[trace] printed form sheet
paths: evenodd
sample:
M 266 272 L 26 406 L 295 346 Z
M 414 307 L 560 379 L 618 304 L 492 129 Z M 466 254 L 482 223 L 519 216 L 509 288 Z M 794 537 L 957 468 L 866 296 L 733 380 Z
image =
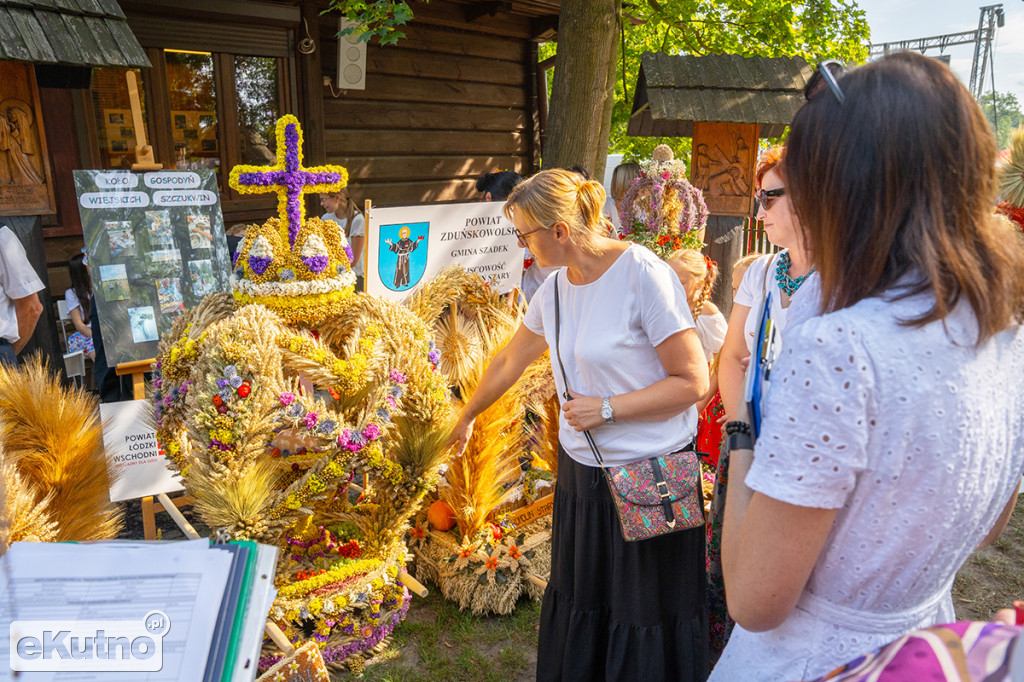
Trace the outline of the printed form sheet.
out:
M 207 540 L 170 543 L 106 543 L 84 544 L 46 543 L 15 543 L 4 558 L 0 579 L 0 679 L 14 679 L 10 664 L 10 629 L 12 621 L 139 621 L 152 610 L 166 613 L 170 626 L 163 638 L 163 667 L 157 672 L 21 672 L 17 680 L 96 682 L 103 681 L 164 682 L 202 679 L 209 647 L 232 561 L 231 553 L 210 549 Z

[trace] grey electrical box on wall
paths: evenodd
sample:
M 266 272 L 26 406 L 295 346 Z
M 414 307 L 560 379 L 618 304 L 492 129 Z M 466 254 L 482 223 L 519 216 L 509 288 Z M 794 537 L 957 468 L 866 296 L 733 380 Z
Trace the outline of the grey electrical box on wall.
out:
M 350 89 L 365 90 L 366 56 L 367 43 L 350 34 L 338 38 L 337 80 L 336 85 L 341 90 Z M 339 32 L 350 26 L 355 25 L 342 17 L 339 22 Z

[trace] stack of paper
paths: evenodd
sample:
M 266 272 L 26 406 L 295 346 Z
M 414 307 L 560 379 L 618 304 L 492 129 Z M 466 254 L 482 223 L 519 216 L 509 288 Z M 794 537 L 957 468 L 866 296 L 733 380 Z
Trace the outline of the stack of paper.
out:
M 76 680 L 189 681 L 229 682 L 254 679 L 264 625 L 275 594 L 273 579 L 278 549 L 246 541 L 212 546 L 206 539 L 183 542 L 15 543 L 0 561 L 0 626 L 11 635 L 0 640 L 0 676 L 21 670 L 20 680 Z

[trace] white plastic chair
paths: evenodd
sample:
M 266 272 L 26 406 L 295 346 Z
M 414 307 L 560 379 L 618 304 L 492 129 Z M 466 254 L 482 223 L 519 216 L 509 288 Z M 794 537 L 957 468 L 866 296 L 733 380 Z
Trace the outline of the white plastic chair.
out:
M 77 386 L 81 387 L 85 376 L 85 354 L 81 351 L 74 353 L 68 353 L 63 355 L 64 363 L 67 376 L 73 380 Z
M 63 355 L 66 373 L 69 379 L 73 380 L 77 386 L 81 386 L 84 382 L 85 372 L 85 354 L 80 351 L 75 353 L 67 353 Z M 61 331 L 64 342 L 64 349 L 68 350 L 68 345 L 67 324 L 73 322 L 67 309 L 66 301 L 58 298 L 57 302 Z

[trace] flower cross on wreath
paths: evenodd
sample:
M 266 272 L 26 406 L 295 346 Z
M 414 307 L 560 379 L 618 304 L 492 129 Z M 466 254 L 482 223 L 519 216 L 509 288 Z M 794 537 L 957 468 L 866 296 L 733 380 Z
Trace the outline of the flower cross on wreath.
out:
M 287 226 L 290 247 L 294 248 L 297 237 L 305 218 L 304 195 L 308 193 L 331 193 L 339 191 L 347 185 L 348 175 L 345 167 L 329 165 L 306 168 L 302 166 L 303 154 L 302 150 L 303 140 L 301 128 L 295 116 L 287 115 L 278 120 L 276 130 L 277 150 L 276 165 L 270 166 L 240 165 L 233 168 L 229 178 L 229 185 L 240 193 L 248 194 L 276 192 L 278 196 L 278 210 L 282 223 Z

